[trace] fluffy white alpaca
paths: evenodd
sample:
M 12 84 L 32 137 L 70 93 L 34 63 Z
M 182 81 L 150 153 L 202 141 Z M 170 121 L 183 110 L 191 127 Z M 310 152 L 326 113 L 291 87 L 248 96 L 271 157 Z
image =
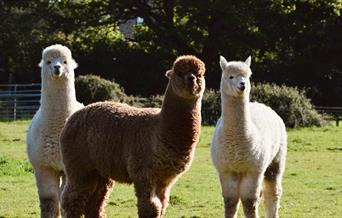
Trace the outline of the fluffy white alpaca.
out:
M 238 61 L 227 62 L 225 58 L 220 56 L 220 65 L 222 70 L 221 87 L 222 114 L 217 123 L 211 146 L 211 153 L 212 161 L 218 173 L 221 185 L 225 209 L 225 217 L 237 217 L 237 212 L 240 199 L 242 201 L 245 217 L 258 217 L 258 205 L 262 187 L 262 182 L 264 186 L 262 191 L 265 202 L 266 212 L 266 217 L 278 217 L 279 203 L 282 191 L 281 183 L 285 165 L 287 146 L 287 137 L 285 125 L 281 118 L 270 108 L 262 104 L 249 102 L 249 96 L 251 87 L 250 82 L 250 77 L 252 73 L 250 67 L 251 60 L 250 56 L 245 62 L 236 62 Z
M 72 58 L 71 52 L 67 47 L 57 44 L 48 47 L 43 50 L 42 59 L 40 63 L 42 84 L 41 93 L 41 104 L 39 109 L 33 118 L 28 131 L 26 140 L 27 144 L 27 151 L 29 159 L 34 169 L 40 202 L 41 213 L 41 217 L 56 217 L 60 216 L 60 205 L 59 200 L 61 191 L 64 178 L 63 167 L 60 154 L 59 139 L 60 132 L 63 127 L 66 120 L 70 115 L 79 109 L 83 108 L 83 104 L 80 104 L 76 99 L 74 84 L 74 70 L 78 65 Z

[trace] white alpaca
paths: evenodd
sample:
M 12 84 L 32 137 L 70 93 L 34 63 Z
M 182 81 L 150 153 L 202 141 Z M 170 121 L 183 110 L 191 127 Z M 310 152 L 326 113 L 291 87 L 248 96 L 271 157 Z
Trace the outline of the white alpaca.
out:
M 27 144 L 27 151 L 29 159 L 34 169 L 40 202 L 41 213 L 41 217 L 58 217 L 60 214 L 60 204 L 59 202 L 60 194 L 64 181 L 60 181 L 64 175 L 60 152 L 59 139 L 60 132 L 63 127 L 66 120 L 70 115 L 79 109 L 83 108 L 83 104 L 80 104 L 76 99 L 74 84 L 74 70 L 78 64 L 72 59 L 71 52 L 67 47 L 58 44 L 47 47 L 43 50 L 42 59 L 39 65 L 41 69 L 42 86 L 41 91 L 41 104 L 39 109 L 33 118 L 28 131 L 26 140 Z
M 249 80 L 252 73 L 250 67 L 251 60 L 250 56 L 245 62 L 236 62 L 238 61 L 227 62 L 225 58 L 220 56 L 220 65 L 222 70 L 221 87 L 222 114 L 217 123 L 211 146 L 211 153 L 212 161 L 218 173 L 221 185 L 225 209 L 225 217 L 237 217 L 237 212 L 240 199 L 242 201 L 245 217 L 258 217 L 258 205 L 261 192 L 262 182 L 264 186 L 262 191 L 265 202 L 266 212 L 266 218 L 278 217 L 279 203 L 282 191 L 281 182 L 285 167 L 286 154 L 287 148 L 287 138 L 286 129 L 283 121 L 271 108 L 259 103 L 250 103 L 249 98 L 251 85 Z

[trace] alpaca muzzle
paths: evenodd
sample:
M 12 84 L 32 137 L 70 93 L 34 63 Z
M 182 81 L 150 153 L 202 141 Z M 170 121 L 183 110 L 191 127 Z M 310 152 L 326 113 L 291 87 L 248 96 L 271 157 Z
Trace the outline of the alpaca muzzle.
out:
M 56 65 L 55 67 L 54 65 L 53 76 L 58 77 L 60 77 L 62 74 L 60 66 Z
M 245 82 L 240 82 L 240 86 L 237 88 L 241 91 L 244 91 L 246 87 L 246 86 Z

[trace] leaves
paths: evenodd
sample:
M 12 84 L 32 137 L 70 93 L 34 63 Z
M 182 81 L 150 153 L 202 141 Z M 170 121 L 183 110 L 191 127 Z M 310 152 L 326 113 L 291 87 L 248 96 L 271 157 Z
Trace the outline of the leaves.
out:
M 260 82 L 271 82 L 301 87 L 311 87 L 312 92 L 308 92 L 314 103 L 322 105 L 336 105 L 342 101 L 341 91 L 342 75 L 341 53 L 342 23 L 340 12 L 342 8 L 340 0 L 321 0 L 299 1 L 284 0 L 268 1 L 230 1 L 220 0 L 200 1 L 190 0 L 186 1 L 172 0 L 168 1 L 156 0 L 148 1 L 128 0 L 87 0 L 81 1 L 75 0 L 61 1 L 57 0 L 19 1 L 10 1 L 0 0 L 0 20 L 0 64 L 1 82 L 39 82 L 39 75 L 37 65 L 43 48 L 54 43 L 61 43 L 70 47 L 79 64 L 78 71 L 82 74 L 97 72 L 103 77 L 115 80 L 124 86 L 129 93 L 146 95 L 164 92 L 165 83 L 162 74 L 169 68 L 176 56 L 184 54 L 195 54 L 206 63 L 207 72 L 206 76 L 207 87 L 217 89 L 220 77 L 218 58 L 220 54 L 230 59 L 243 60 L 251 54 L 253 59 L 253 80 Z M 133 26 L 134 38 L 125 38 L 119 31 L 119 25 L 138 17 L 143 18 L 143 23 Z M 143 74 L 150 83 L 136 81 Z

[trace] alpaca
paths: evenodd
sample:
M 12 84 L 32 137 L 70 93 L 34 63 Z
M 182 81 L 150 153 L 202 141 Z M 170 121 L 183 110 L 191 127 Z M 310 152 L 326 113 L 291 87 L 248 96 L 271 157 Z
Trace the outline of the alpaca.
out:
M 162 217 L 168 205 L 170 189 L 179 177 L 190 167 L 194 154 L 195 148 L 199 140 L 201 121 L 201 101 L 205 87 L 204 75 L 205 71 L 205 66 L 203 62 L 194 56 L 187 55 L 178 57 L 170 70 L 166 74 L 169 80 L 161 110 L 160 108 L 135 108 L 122 103 L 106 102 L 100 102 L 89 105 L 71 116 L 62 131 L 60 139 L 62 156 L 67 178 L 67 182 L 62 194 L 62 213 L 65 218 L 79 217 L 83 214 L 87 217 L 105 217 L 104 209 L 105 201 L 108 196 L 114 182 L 134 184 L 137 200 L 138 216 L 142 218 Z
M 279 203 L 282 191 L 281 181 L 284 172 L 287 148 L 287 135 L 284 123 L 280 117 L 270 108 L 263 104 L 249 102 L 249 96 L 251 87 L 250 82 L 250 77 L 252 73 L 250 68 L 251 56 L 244 62 L 236 62 L 238 61 L 227 62 L 225 58 L 220 56 L 220 66 L 222 70 L 221 87 L 222 114 L 217 123 L 212 141 L 211 150 L 211 155 L 212 161 L 218 173 L 221 185 L 224 200 L 225 214 L 225 218 L 236 217 L 239 203 L 241 199 L 245 216 L 252 218 L 258 217 L 258 206 L 262 185 L 264 185 L 262 193 L 265 201 L 266 217 L 271 218 L 278 217 Z
M 59 138 L 60 132 L 67 118 L 75 111 L 83 107 L 76 99 L 74 84 L 74 70 L 77 66 L 76 62 L 72 59 L 71 52 L 67 47 L 58 44 L 47 47 L 43 50 L 42 59 L 39 65 L 41 69 L 42 86 L 41 91 L 41 103 L 40 107 L 34 116 L 28 130 L 26 142 L 28 156 L 34 170 L 40 203 L 41 217 L 56 217 L 60 216 L 60 205 L 59 200 L 62 188 L 61 186 L 64 182 L 63 178 L 61 183 L 61 177 L 63 177 L 63 166 L 60 155 Z

